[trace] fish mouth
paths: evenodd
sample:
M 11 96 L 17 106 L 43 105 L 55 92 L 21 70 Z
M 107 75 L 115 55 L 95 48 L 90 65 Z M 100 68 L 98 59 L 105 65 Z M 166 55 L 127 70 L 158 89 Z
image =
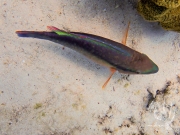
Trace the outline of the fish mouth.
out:
M 159 69 L 158 67 L 154 62 L 152 68 L 147 70 L 143 72 L 140 72 L 140 74 L 151 74 L 156 73 L 160 70 Z

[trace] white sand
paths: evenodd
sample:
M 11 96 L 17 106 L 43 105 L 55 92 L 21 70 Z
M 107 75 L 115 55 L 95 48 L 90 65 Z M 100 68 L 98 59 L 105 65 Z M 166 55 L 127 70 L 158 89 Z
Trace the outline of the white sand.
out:
M 101 135 L 106 134 L 119 135 L 123 134 L 136 135 L 159 135 L 180 133 L 180 112 L 179 108 L 180 104 L 180 87 L 177 76 L 180 72 L 180 55 L 179 51 L 180 41 L 180 36 L 178 33 L 165 31 L 156 23 L 145 22 L 135 9 L 135 2 L 128 0 L 125 3 L 117 0 L 109 0 L 109 2 L 104 0 L 51 0 L 47 1 L 41 0 L 1 0 L 0 5 L 0 107 L 0 135 L 47 135 L 51 134 L 62 135 Z M 109 38 L 116 41 L 121 42 L 124 31 L 129 21 L 131 22 L 127 45 L 132 48 L 148 55 L 159 67 L 159 72 L 151 75 L 131 75 L 129 76 L 118 73 L 114 75 L 104 91 L 100 88 L 109 75 L 109 70 L 91 61 L 74 51 L 67 48 L 63 50 L 63 46 L 49 41 L 29 38 L 19 38 L 15 33 L 16 30 L 47 30 L 46 26 L 51 25 L 67 30 L 90 33 Z M 152 94 L 157 97 L 147 108 L 148 97 Z M 166 91 L 156 95 L 156 90 L 164 90 L 168 81 L 171 81 L 170 86 L 166 88 Z M 147 88 L 152 93 L 148 93 Z

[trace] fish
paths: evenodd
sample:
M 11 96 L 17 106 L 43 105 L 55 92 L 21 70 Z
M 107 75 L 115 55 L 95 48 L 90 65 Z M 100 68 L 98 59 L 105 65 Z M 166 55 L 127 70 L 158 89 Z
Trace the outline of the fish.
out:
M 128 33 L 129 25 L 129 23 L 123 39 L 121 43 L 114 41 L 110 39 L 95 35 L 87 33 L 77 32 L 69 32 L 62 30 L 59 29 L 53 26 L 47 26 L 47 28 L 51 31 L 16 31 L 16 34 L 20 37 L 26 37 L 42 39 L 49 40 L 53 42 L 58 43 L 64 46 L 74 50 L 80 53 L 99 64 L 104 66 L 110 69 L 110 74 L 108 78 L 102 87 L 104 89 L 112 76 L 117 70 L 121 73 L 130 74 L 148 74 L 157 73 L 159 69 L 157 65 L 146 55 L 130 48 L 130 47 L 126 46 L 126 41 Z

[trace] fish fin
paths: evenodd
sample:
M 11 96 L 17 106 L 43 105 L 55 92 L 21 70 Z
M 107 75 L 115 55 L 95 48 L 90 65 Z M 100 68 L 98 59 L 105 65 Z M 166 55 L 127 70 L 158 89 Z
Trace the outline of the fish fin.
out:
M 20 37 L 28 37 L 28 33 L 30 32 L 24 31 L 16 31 L 15 33 Z
M 102 89 L 104 89 L 110 80 L 113 75 L 117 70 L 115 68 L 111 67 L 110 70 L 111 73 L 110 74 L 108 78 L 104 84 L 103 83 Z
M 63 30 L 61 30 L 53 26 L 47 26 L 47 28 L 53 32 L 54 32 L 59 35 L 72 35 L 72 34 Z
M 56 32 L 57 31 L 61 32 L 65 32 L 67 31 L 61 30 L 59 28 L 52 26 L 47 26 L 47 28 L 51 31 Z
M 125 32 L 124 35 L 124 36 L 122 40 L 122 44 L 125 45 L 126 45 L 127 38 L 129 29 L 130 23 L 131 22 L 129 22 Z
M 16 34 L 20 37 L 36 37 L 41 36 L 44 32 L 28 31 L 16 31 Z

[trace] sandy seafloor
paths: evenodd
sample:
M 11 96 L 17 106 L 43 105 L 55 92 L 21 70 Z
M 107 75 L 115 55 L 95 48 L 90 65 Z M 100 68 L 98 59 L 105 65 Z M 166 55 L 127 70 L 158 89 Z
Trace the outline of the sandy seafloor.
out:
M 67 0 L 1 0 L 0 3 L 0 135 L 107 135 L 169 135 L 180 134 L 180 40 L 180 34 L 173 32 L 163 30 L 157 23 L 146 22 L 136 11 L 136 0 Z M 129 21 L 131 22 L 127 44 L 127 46 L 146 54 L 159 66 L 159 72 L 151 75 L 127 75 L 116 72 L 104 91 L 101 87 L 109 75 L 108 69 L 93 62 L 82 55 L 59 44 L 53 43 L 49 41 L 29 38 L 19 38 L 15 33 L 16 30 L 35 30 L 46 31 L 49 24 L 65 30 L 89 33 L 102 36 L 118 42 L 121 42 L 125 30 Z

